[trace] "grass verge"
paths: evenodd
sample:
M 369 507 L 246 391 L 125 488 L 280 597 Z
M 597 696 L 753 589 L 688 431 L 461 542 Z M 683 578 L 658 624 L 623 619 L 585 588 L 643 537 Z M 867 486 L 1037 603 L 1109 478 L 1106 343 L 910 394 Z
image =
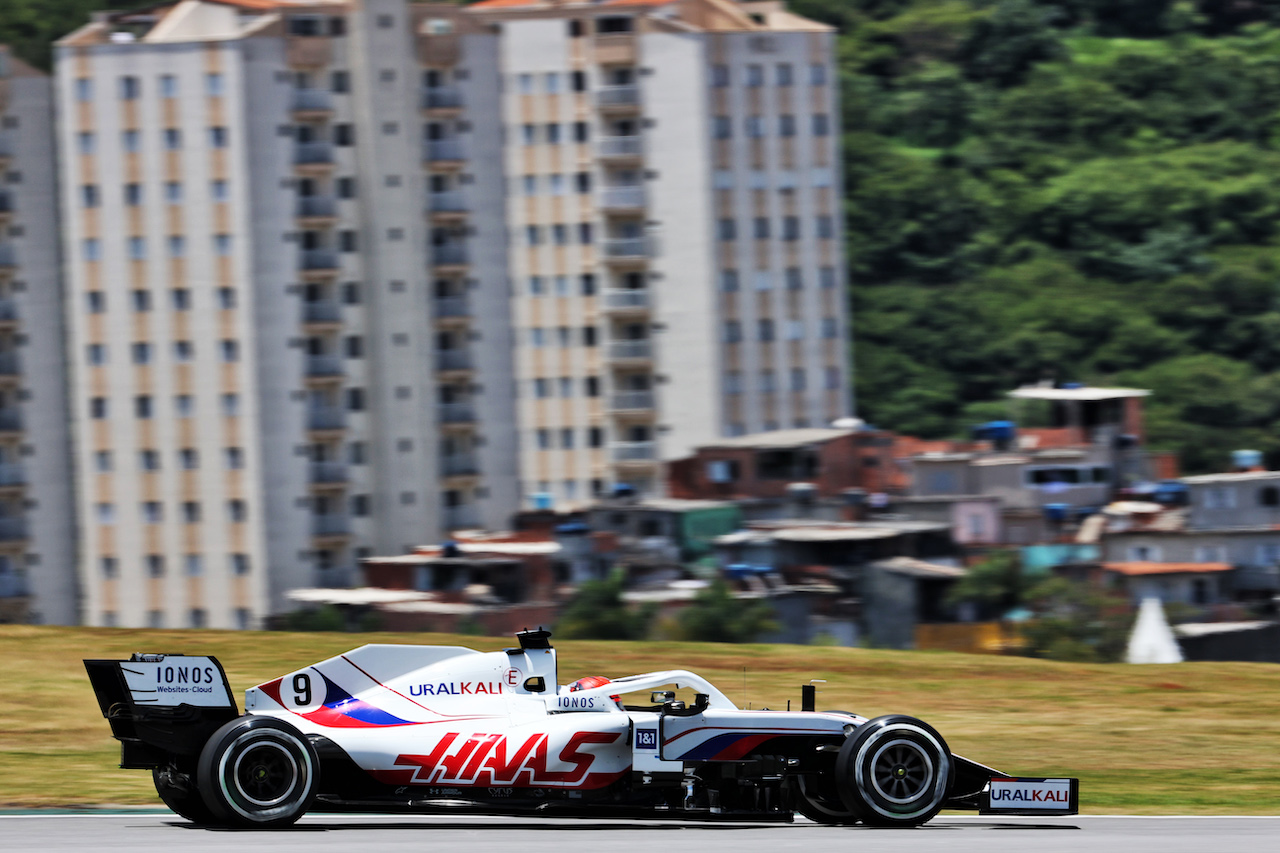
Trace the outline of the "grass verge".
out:
M 1280 667 L 1265 664 L 1205 663 L 1164 666 L 1082 665 L 1013 658 L 818 647 L 652 643 L 558 642 L 561 683 L 589 674 L 616 676 L 677 666 L 706 675 L 741 706 L 784 708 L 789 698 L 798 708 L 800 685 L 820 678 L 819 707 L 849 710 L 868 716 L 899 712 L 921 717 L 940 730 L 955 752 L 1018 775 L 1073 775 L 1081 777 L 1082 812 L 1093 813 L 1275 814 L 1280 808 Z M 119 751 L 96 705 L 80 659 L 124 657 L 135 651 L 217 654 L 238 696 L 248 687 L 366 642 L 448 643 L 494 650 L 511 640 L 419 634 L 314 634 L 88 629 L 0 626 L 0 679 L 6 698 L 0 733 L 0 807 L 35 807 L 158 803 L 147 773 L 117 769 Z

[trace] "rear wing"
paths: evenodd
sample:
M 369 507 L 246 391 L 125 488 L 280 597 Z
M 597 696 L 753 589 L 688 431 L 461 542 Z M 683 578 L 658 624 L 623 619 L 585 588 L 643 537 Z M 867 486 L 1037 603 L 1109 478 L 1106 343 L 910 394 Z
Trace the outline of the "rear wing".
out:
M 121 768 L 143 768 L 163 767 L 185 757 L 196 757 L 209 736 L 224 723 L 240 715 L 224 670 L 215 657 L 174 654 L 135 654 L 128 660 L 83 660 L 103 716 L 108 720 L 113 736 L 122 743 Z

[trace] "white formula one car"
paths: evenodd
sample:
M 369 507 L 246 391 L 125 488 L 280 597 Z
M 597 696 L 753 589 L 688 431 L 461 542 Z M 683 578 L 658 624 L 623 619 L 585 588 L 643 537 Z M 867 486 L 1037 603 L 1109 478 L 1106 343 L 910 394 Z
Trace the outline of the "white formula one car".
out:
M 592 677 L 558 688 L 549 631 L 518 633 L 519 647 L 487 653 L 451 646 L 367 645 L 249 689 L 240 715 L 221 665 L 212 657 L 136 654 L 129 661 L 85 660 L 101 709 L 122 747 L 122 768 L 150 769 L 161 800 L 176 813 L 198 824 L 273 827 L 290 825 L 308 811 L 433 813 L 458 809 L 481 813 L 790 822 L 794 810 L 819 823 L 910 827 L 925 823 L 945 807 L 995 814 L 1065 815 L 1078 813 L 1078 781 L 1071 779 L 1015 778 L 952 754 L 942 736 L 925 722 L 899 714 L 868 719 L 847 712 L 814 712 L 812 685 L 802 688 L 802 711 L 741 710 L 708 681 L 688 671 L 670 670 L 614 679 Z

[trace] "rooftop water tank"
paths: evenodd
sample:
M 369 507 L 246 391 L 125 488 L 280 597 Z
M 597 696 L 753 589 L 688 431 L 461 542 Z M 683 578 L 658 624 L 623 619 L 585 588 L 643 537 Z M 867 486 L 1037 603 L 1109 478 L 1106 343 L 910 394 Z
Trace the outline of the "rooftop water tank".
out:
M 1262 460 L 1262 454 L 1260 451 L 1248 449 L 1240 449 L 1231 452 L 1232 462 L 1233 468 L 1237 470 L 1247 470 L 1260 467 Z

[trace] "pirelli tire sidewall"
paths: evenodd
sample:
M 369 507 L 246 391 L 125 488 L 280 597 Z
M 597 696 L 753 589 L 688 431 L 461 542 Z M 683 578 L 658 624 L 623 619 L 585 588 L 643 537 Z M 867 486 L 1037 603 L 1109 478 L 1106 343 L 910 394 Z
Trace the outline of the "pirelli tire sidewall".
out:
M 271 828 L 292 825 L 309 809 L 317 794 L 320 766 L 316 751 L 304 735 L 291 725 L 275 718 L 245 715 L 224 725 L 214 733 L 202 750 L 197 767 L 198 789 L 210 811 L 222 822 L 243 827 Z
M 864 822 L 871 825 L 908 827 L 921 825 L 936 815 L 944 805 L 954 780 L 955 764 L 945 740 L 935 729 L 917 718 L 900 715 L 887 715 L 867 721 L 843 744 L 836 761 L 836 786 L 846 807 L 860 814 Z

